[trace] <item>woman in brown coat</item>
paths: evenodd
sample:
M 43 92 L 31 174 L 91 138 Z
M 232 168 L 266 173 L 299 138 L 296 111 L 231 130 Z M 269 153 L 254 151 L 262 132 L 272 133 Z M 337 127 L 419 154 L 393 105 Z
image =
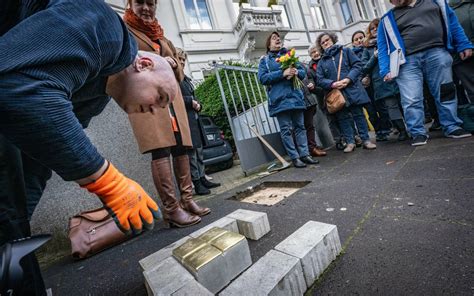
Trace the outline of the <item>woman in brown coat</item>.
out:
M 152 157 L 151 169 L 156 188 L 163 204 L 165 222 L 181 227 L 193 225 L 200 222 L 200 217 L 210 213 L 210 209 L 198 206 L 192 199 L 192 186 L 188 156 L 186 150 L 192 147 L 191 139 L 186 111 L 182 96 L 179 91 L 168 108 L 156 109 L 151 112 L 130 114 L 129 118 L 141 153 L 151 153 Z M 157 0 L 128 0 L 128 8 L 125 12 L 124 20 L 138 44 L 139 50 L 150 51 L 159 54 L 167 60 L 173 69 L 178 83 L 184 79 L 184 72 L 177 58 L 177 52 L 172 42 L 165 38 L 163 30 L 155 16 Z M 170 155 L 173 155 L 174 172 L 181 194 L 181 201 L 177 201 L 171 165 Z

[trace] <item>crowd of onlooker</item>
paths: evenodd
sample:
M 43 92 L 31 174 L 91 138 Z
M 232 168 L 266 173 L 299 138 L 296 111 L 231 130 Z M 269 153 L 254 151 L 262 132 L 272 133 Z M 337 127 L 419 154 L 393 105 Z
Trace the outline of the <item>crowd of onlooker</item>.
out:
M 326 152 L 315 142 L 315 131 L 320 127 L 312 125 L 318 107 L 325 114 L 337 148 L 349 153 L 359 146 L 369 150 L 376 149 L 376 144 L 369 138 L 369 126 L 374 128 L 376 142 L 388 141 L 390 135 L 397 134 L 397 141 L 405 141 L 411 138 L 411 146 L 425 145 L 429 137 L 425 127 L 425 123 L 431 123 L 430 131 L 442 130 L 445 136 L 451 138 L 464 138 L 472 135 L 462 127 L 462 121 L 457 114 L 458 104 L 473 103 L 474 81 L 472 17 L 470 13 L 472 2 L 466 1 L 447 3 L 443 0 L 390 0 L 394 7 L 381 18 L 372 20 L 365 31 L 357 31 L 352 35 L 351 46 L 338 45 L 338 36 L 332 32 L 325 32 L 317 36 L 316 42 L 307 49 L 311 59 L 307 65 L 297 63 L 294 67 L 282 69 L 278 57 L 288 54 L 278 32 L 271 33 L 267 40 L 267 54 L 260 60 L 259 75 L 260 82 L 267 86 L 269 114 L 277 118 L 284 146 L 295 167 L 304 167 L 318 162 L 311 157 L 325 156 Z M 341 90 L 346 104 L 340 109 L 328 111 L 326 96 L 334 89 Z M 293 87 L 292 81 L 296 76 L 303 81 L 303 90 Z

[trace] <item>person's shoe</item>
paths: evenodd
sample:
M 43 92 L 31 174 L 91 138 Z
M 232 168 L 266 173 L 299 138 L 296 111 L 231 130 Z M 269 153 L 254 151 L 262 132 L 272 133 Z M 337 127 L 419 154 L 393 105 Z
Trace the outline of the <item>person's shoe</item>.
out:
M 419 146 L 427 144 L 428 138 L 428 136 L 426 135 L 418 135 L 413 138 L 411 145 L 414 146 Z
M 317 160 L 312 159 L 311 156 L 304 156 L 306 157 L 301 157 L 300 160 L 306 164 L 312 165 L 319 164 L 319 161 Z
M 312 155 L 310 156 L 317 157 L 322 157 L 327 155 L 327 152 L 323 150 L 316 147 L 312 149 L 310 153 Z
M 388 139 L 387 135 L 383 134 L 377 134 L 376 136 L 376 140 L 377 142 L 388 141 Z
M 361 140 L 360 136 L 356 135 L 355 137 L 354 135 L 355 145 L 357 147 L 361 147 L 363 143 L 362 138 Z
M 292 162 L 295 168 L 302 168 L 306 167 L 306 164 L 299 159 L 296 159 L 292 160 Z
M 356 146 L 356 144 L 349 143 L 344 149 L 344 151 L 343 149 L 344 153 L 348 153 L 353 152 Z
M 205 177 L 201 177 L 200 180 L 202 184 L 203 185 L 208 188 L 213 188 L 221 186 L 221 184 L 220 183 L 216 183 L 208 181 Z
M 406 131 L 400 131 L 398 137 L 398 141 L 406 141 L 408 139 L 408 135 Z
M 459 128 L 448 134 L 446 137 L 457 139 L 464 138 L 472 136 L 473 135 L 469 132 L 464 130 L 465 129 Z
M 442 129 L 440 122 L 438 120 L 434 120 L 432 124 L 429 129 L 429 131 L 438 131 Z
M 372 150 L 376 149 L 376 145 L 370 141 L 368 140 L 363 143 L 363 148 L 365 149 Z
M 194 185 L 194 190 L 197 195 L 207 195 L 211 193 L 211 191 L 200 181 L 202 180 L 194 180 L 192 181 Z

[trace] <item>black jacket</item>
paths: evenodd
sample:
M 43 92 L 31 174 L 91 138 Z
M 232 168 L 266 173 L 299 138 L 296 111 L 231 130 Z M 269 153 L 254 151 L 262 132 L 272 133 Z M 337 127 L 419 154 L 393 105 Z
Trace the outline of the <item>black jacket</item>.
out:
M 190 131 L 193 145 L 193 148 L 197 148 L 201 147 L 206 144 L 206 140 L 204 137 L 205 134 L 203 126 L 198 113 L 193 109 L 192 102 L 194 100 L 199 101 L 194 95 L 194 87 L 189 77 L 185 76 L 183 80 L 180 84 L 180 87 L 186 108 L 189 124 Z

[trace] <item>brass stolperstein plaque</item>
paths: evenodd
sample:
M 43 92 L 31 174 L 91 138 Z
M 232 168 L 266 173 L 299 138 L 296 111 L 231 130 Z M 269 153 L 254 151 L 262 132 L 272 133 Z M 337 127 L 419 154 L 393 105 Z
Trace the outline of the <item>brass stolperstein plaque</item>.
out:
M 241 241 L 245 239 L 246 238 L 242 235 L 232 232 L 226 232 L 226 233 L 211 241 L 210 243 L 221 251 L 224 252 L 232 247 Z
M 213 240 L 223 235 L 229 231 L 226 230 L 221 228 L 215 227 L 214 227 L 200 235 L 198 238 L 208 243 Z
M 172 251 L 173 256 L 181 262 L 188 256 L 194 252 L 205 246 L 206 246 L 206 242 L 198 238 L 192 238 L 194 239 L 190 239 L 182 245 Z
M 200 268 L 204 266 L 210 262 L 214 259 L 222 254 L 220 250 L 210 245 L 205 245 L 205 246 L 185 257 L 183 261 L 183 265 L 189 269 L 194 270 L 192 271 L 197 272 Z

